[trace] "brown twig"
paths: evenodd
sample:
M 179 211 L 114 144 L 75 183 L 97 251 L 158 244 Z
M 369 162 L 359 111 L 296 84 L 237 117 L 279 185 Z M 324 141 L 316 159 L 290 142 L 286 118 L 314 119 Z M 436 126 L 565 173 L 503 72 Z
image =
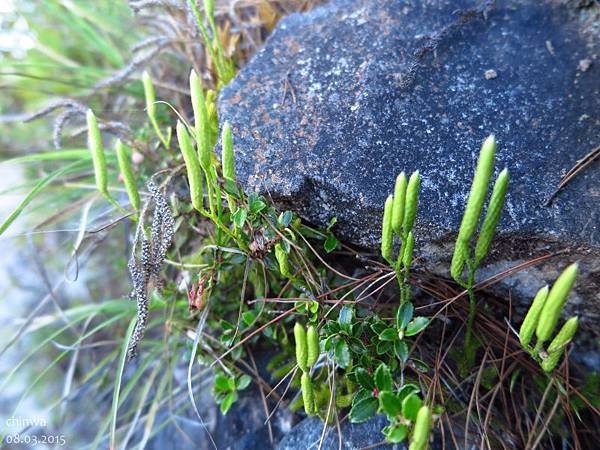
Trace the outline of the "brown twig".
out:
M 600 157 L 600 145 L 599 145 L 588 153 L 583 158 L 579 159 L 576 163 L 561 179 L 556 189 L 548 198 L 543 205 L 546 207 L 550 205 L 552 201 L 565 186 L 578 174 L 591 164 L 595 160 Z

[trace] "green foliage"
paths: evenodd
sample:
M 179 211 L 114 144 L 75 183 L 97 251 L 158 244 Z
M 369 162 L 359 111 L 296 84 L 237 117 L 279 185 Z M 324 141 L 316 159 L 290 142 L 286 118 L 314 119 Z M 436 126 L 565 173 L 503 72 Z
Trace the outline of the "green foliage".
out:
M 165 148 L 169 150 L 170 132 L 168 137 L 165 137 L 162 132 L 159 125 L 157 116 L 155 91 L 150 74 L 146 71 L 144 71 L 142 77 L 147 115 L 157 135 Z
M 427 447 L 432 424 L 432 417 L 431 410 L 426 406 L 422 406 L 418 411 L 415 421 L 415 424 L 411 444 L 408 450 L 425 450 Z
M 325 241 L 323 245 L 324 250 L 328 253 L 330 253 L 337 249 L 340 243 L 331 230 L 337 222 L 337 217 L 333 216 L 330 220 L 325 230 L 326 237 Z
M 494 159 L 496 147 L 495 137 L 491 135 L 484 142 L 481 149 L 469 196 L 458 234 L 451 264 L 451 274 L 455 281 L 471 291 L 473 283 L 474 273 L 480 263 L 488 253 L 491 242 L 504 205 L 509 179 L 508 172 L 505 168 L 499 175 L 495 183 L 486 214 L 479 234 L 473 259 L 470 256 L 470 243 L 477 230 L 487 193 L 494 166 Z M 465 263 L 469 271 L 467 280 L 463 279 L 463 271 Z
M 386 414 L 390 423 L 383 431 L 388 442 L 399 442 L 407 437 L 412 415 L 415 401 L 420 401 L 417 395 L 420 390 L 411 382 L 398 386 L 396 381 L 403 368 L 417 362 L 410 358 L 407 338 L 416 335 L 425 329 L 429 322 L 425 317 L 413 317 L 414 307 L 409 301 L 398 307 L 396 316 L 392 324 L 375 316 L 355 317 L 354 308 L 347 306 L 341 307 L 337 320 L 328 320 L 323 327 L 323 348 L 339 367 L 346 369 L 347 379 L 359 390 L 353 397 L 350 417 L 353 422 L 364 422 L 378 412 Z M 412 398 L 406 402 L 405 413 L 402 413 L 403 401 L 410 395 L 416 395 Z
M 524 319 L 519 332 L 519 338 L 522 346 L 541 366 L 544 371 L 550 372 L 556 367 L 567 345 L 572 339 L 578 327 L 578 317 L 569 318 L 545 350 L 541 351 L 544 343 L 550 339 L 560 318 L 563 307 L 576 280 L 579 265 L 575 263 L 568 266 L 557 279 L 549 292 L 547 286 L 540 289 L 534 299 Z M 535 329 L 536 341 L 535 346 L 529 346 L 534 333 Z
M 115 150 L 117 154 L 117 159 L 120 172 L 122 174 L 127 193 L 131 204 L 138 212 L 140 208 L 140 199 L 139 194 L 131 165 L 130 156 L 126 146 L 119 140 L 117 140 L 115 146 Z
M 75 161 L 49 174 L 37 182 L 31 190 L 19 204 L 0 225 L 0 236 L 4 233 L 21 214 L 23 211 L 45 187 L 49 186 L 50 184 L 61 176 L 75 172 L 81 169 L 85 165 L 80 161 Z
M 245 374 L 239 376 L 231 375 L 226 375 L 221 372 L 216 372 L 214 380 L 214 394 L 216 402 L 220 405 L 220 410 L 223 415 L 227 414 L 233 404 L 236 402 L 239 397 L 239 392 L 247 388 L 251 382 L 251 377 Z
M 134 19 L 125 1 L 97 2 L 76 2 L 61 0 L 48 0 L 43 2 L 13 1 L 14 11 L 3 11 L 6 26 L 11 20 L 26 22 L 30 47 L 23 49 L 25 56 L 2 51 L 2 70 L 5 92 L 15 96 L 15 104 L 22 104 L 27 111 L 38 107 L 51 96 L 72 98 L 89 94 L 95 85 L 126 65 L 127 51 L 140 37 L 139 30 L 133 26 Z
M 453 279 L 460 285 L 466 288 L 468 292 L 470 305 L 464 344 L 464 359 L 461 364 L 461 374 L 465 374 L 467 369 L 473 365 L 475 356 L 476 344 L 473 340 L 473 325 L 476 314 L 476 302 L 473 290 L 475 279 L 475 273 L 479 265 L 488 253 L 504 205 L 509 179 L 508 172 L 505 168 L 499 175 L 496 181 L 492 192 L 487 211 L 480 230 L 473 256 L 471 256 L 471 242 L 478 228 L 494 167 L 494 162 L 496 147 L 495 137 L 491 134 L 482 145 L 473 179 L 471 188 L 459 230 L 451 263 L 450 272 Z M 465 264 L 468 270 L 467 279 L 463 278 Z
M 218 32 L 214 18 L 214 8 L 211 0 L 207 0 L 204 2 L 206 18 L 209 23 L 213 37 L 212 39 L 210 38 L 202 17 L 196 5 L 195 0 L 188 0 L 188 3 L 191 8 L 198 27 L 208 50 L 217 73 L 220 86 L 228 84 L 235 74 L 235 65 L 226 55 L 218 36 Z
M 419 395 L 419 388 L 410 382 L 398 387 L 394 383 L 391 369 L 385 363 L 380 363 L 372 376 L 368 371 L 362 368 L 355 369 L 352 377 L 361 388 L 353 400 L 350 415 L 351 422 L 358 423 L 366 421 L 378 413 L 386 415 L 389 423 L 382 431 L 389 443 L 398 443 L 404 441 L 408 435 L 411 428 L 415 427 L 414 435 L 420 435 L 429 434 L 429 429 L 425 430 L 424 417 L 418 418 L 422 407 L 422 401 Z M 421 427 L 418 431 L 417 426 Z
M 538 323 L 541 312 L 546 300 L 549 290 L 547 285 L 539 289 L 526 315 L 519 331 L 519 337 L 521 345 L 525 348 L 528 346 L 533 336 Z
M 196 153 L 193 148 L 186 128 L 182 122 L 178 121 L 177 126 L 177 135 L 179 146 L 185 162 L 187 173 L 188 182 L 190 190 L 191 203 L 196 210 L 201 212 L 204 211 L 203 200 L 203 193 L 202 174 L 199 162 Z
M 411 265 L 415 240 L 412 231 L 417 213 L 420 178 L 419 171 L 414 171 L 407 182 L 404 172 L 400 173 L 396 179 L 393 195 L 388 196 L 385 203 L 381 239 L 381 253 L 383 257 L 392 267 L 396 273 L 396 277 L 400 288 L 400 304 L 410 301 L 410 288 L 407 284 Z M 394 261 L 393 255 L 394 235 L 400 239 L 401 245 L 397 256 Z
M 561 312 L 574 283 L 577 275 L 578 268 L 578 264 L 574 263 L 567 267 L 556 280 L 551 289 L 541 311 L 536 330 L 536 336 L 539 342 L 544 342 L 549 339 L 560 317 Z

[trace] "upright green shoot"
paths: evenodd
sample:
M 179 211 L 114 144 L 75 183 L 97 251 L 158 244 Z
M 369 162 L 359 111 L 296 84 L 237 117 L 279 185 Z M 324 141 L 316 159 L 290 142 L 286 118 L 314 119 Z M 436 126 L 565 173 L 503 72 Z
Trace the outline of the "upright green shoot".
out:
M 120 172 L 123 178 L 127 193 L 130 201 L 135 210 L 139 211 L 140 207 L 140 199 L 139 194 L 131 165 L 129 152 L 121 140 L 117 140 L 115 147 Z
M 396 179 L 393 195 L 389 195 L 385 203 L 382 225 L 381 246 L 381 253 L 383 257 L 394 269 L 400 289 L 400 304 L 410 301 L 410 288 L 407 284 L 414 247 L 414 235 L 412 231 L 416 217 L 418 205 L 418 198 L 420 186 L 420 173 L 416 170 L 407 181 L 405 173 L 401 172 Z M 399 251 L 394 259 L 393 252 L 394 236 L 398 237 L 401 243 Z
M 214 18 L 214 0 L 204 0 L 205 12 L 213 35 L 213 39 L 210 38 L 203 19 L 197 6 L 195 0 L 187 0 L 191 9 L 198 27 L 208 50 L 216 71 L 218 79 L 218 84 L 221 86 L 228 84 L 235 74 L 235 67 L 232 61 L 226 57 L 224 50 L 218 36 L 218 32 Z
M 469 196 L 458 234 L 451 264 L 451 275 L 457 283 L 467 289 L 469 297 L 469 311 L 465 341 L 465 358 L 466 368 L 473 365 L 475 354 L 475 347 L 472 341 L 472 329 L 476 313 L 476 301 L 473 289 L 476 271 L 481 262 L 488 253 L 504 204 L 509 181 L 508 170 L 504 169 L 499 175 L 495 183 L 484 220 L 472 256 L 471 243 L 478 229 L 494 166 L 496 143 L 494 135 L 490 135 L 484 142 L 481 149 Z M 467 275 L 465 279 L 463 275 L 465 264 L 467 268 Z
M 213 171 L 212 150 L 214 145 L 211 141 L 210 136 L 210 124 L 209 124 L 204 91 L 200 79 L 194 70 L 192 70 L 189 77 L 192 105 L 194 116 L 194 133 L 197 146 L 198 158 L 206 180 L 207 192 L 209 208 L 211 214 L 216 216 L 219 197 L 217 193 L 219 189 Z
M 142 77 L 143 82 L 147 115 L 159 139 L 165 148 L 169 150 L 170 140 L 170 132 L 168 137 L 165 137 L 160 128 L 157 120 L 156 101 L 154 86 L 150 74 L 146 71 L 144 71 Z
M 311 378 L 310 371 L 318 359 L 320 352 L 318 332 L 314 325 L 310 325 L 306 330 L 300 323 L 296 322 L 294 328 L 294 332 L 296 363 L 302 372 L 301 379 L 301 385 L 302 395 L 305 411 L 309 415 L 314 415 L 317 411 L 315 404 L 315 399 L 314 390 Z
M 86 115 L 88 132 L 88 147 L 91 153 L 95 176 L 96 185 L 99 192 L 114 206 L 120 211 L 126 214 L 128 214 L 111 195 L 108 190 L 108 173 L 104 148 L 100 130 L 95 116 L 92 110 L 88 110 Z
M 179 146 L 185 161 L 192 205 L 197 211 L 202 212 L 204 211 L 203 202 L 202 174 L 199 161 L 190 141 L 188 133 L 184 124 L 179 120 L 176 128 Z
M 572 339 L 578 327 L 578 317 L 569 318 L 544 351 L 543 349 L 544 343 L 550 339 L 560 318 L 561 313 L 577 277 L 578 264 L 574 263 L 567 267 L 557 279 L 550 290 L 546 286 L 540 289 L 534 299 L 524 319 L 519 331 L 519 338 L 521 345 L 541 366 L 544 371 L 550 372 L 555 368 L 563 353 L 566 346 Z M 534 346 L 529 345 L 535 332 L 536 342 Z

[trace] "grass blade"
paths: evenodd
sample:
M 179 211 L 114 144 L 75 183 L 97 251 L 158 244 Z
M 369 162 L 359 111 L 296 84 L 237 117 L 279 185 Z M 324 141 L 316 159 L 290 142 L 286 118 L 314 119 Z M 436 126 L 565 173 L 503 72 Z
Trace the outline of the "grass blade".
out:
M 113 397 L 111 413 L 110 449 L 115 449 L 115 435 L 120 389 L 125 364 L 127 357 L 127 350 L 130 339 L 134 329 L 137 318 L 133 317 L 131 320 L 122 344 L 117 375 L 114 385 Z
M 38 182 L 17 207 L 4 221 L 0 226 L 0 235 L 2 235 L 6 230 L 22 212 L 27 205 L 36 197 L 38 193 L 57 178 L 70 171 L 81 166 L 82 161 L 77 161 L 69 165 L 50 174 Z

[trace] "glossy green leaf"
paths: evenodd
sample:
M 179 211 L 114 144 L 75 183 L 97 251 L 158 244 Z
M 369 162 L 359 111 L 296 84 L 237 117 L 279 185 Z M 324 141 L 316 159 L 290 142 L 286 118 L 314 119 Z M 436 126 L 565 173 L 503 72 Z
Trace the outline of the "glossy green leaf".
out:
M 409 351 L 407 344 L 403 341 L 402 340 L 398 340 L 394 342 L 394 352 L 397 358 L 403 362 L 405 363 L 408 359 L 408 355 Z
M 344 305 L 341 309 L 339 313 L 338 319 L 338 323 L 340 326 L 340 328 L 348 333 L 350 333 L 351 326 L 353 313 L 353 308 L 349 305 Z
M 396 329 L 392 328 L 388 328 L 384 330 L 379 334 L 379 339 L 383 341 L 394 341 L 394 340 L 398 339 L 398 333 Z
M 397 394 L 399 399 L 402 401 L 408 396 L 412 394 L 417 394 L 421 391 L 417 385 L 410 383 L 407 384 L 403 385 L 400 389 Z
M 405 419 L 412 421 L 416 419 L 418 412 L 422 405 L 422 400 L 415 394 L 409 394 L 402 402 L 402 414 Z
M 345 341 L 340 339 L 337 342 L 335 346 L 334 353 L 336 361 L 340 367 L 345 368 L 350 365 L 350 354 L 348 346 Z
M 285 211 L 280 214 L 278 219 L 278 223 L 284 228 L 288 227 L 291 222 L 293 218 L 293 214 L 291 211 L 287 210 Z
M 329 253 L 330 253 L 336 249 L 339 243 L 336 237 L 332 234 L 329 234 L 327 238 L 324 243 L 324 248 L 328 254 Z
M 375 385 L 379 391 L 391 391 L 393 382 L 392 381 L 391 373 L 388 367 L 384 364 L 380 364 L 376 370 L 374 376 Z
M 244 373 L 237 381 L 237 389 L 239 390 L 243 390 L 248 387 L 252 380 L 252 378 Z
M 386 440 L 391 443 L 399 443 L 405 440 L 408 434 L 408 427 L 403 424 L 399 424 L 390 427 L 385 434 L 386 436 Z
M 226 415 L 229 410 L 235 401 L 237 400 L 238 396 L 237 392 L 233 391 L 226 395 L 220 405 L 220 410 L 223 415 Z
M 407 326 L 405 332 L 405 336 L 412 336 L 417 334 L 424 330 L 428 326 L 429 322 L 428 318 L 422 317 L 415 317 Z
M 233 213 L 232 220 L 233 222 L 237 228 L 242 228 L 246 220 L 247 216 L 247 210 L 244 208 L 238 208 L 234 214 Z
M 382 341 L 377 344 L 376 351 L 378 355 L 382 355 L 386 353 L 392 349 L 393 347 L 393 342 L 389 341 Z
M 365 399 L 373 397 L 372 392 L 372 390 L 360 389 L 357 394 L 353 396 L 352 403 L 352 407 Z
M 414 309 L 413 305 L 410 302 L 406 302 L 398 308 L 396 316 L 396 327 L 400 330 L 404 330 L 412 318 L 413 317 Z
M 374 388 L 374 384 L 372 376 L 368 372 L 367 370 L 362 367 L 358 367 L 354 372 L 354 375 L 359 385 L 365 389 L 370 391 Z
M 379 406 L 379 402 L 377 398 L 373 397 L 369 397 L 362 400 L 354 405 L 353 406 L 350 412 L 350 418 L 352 423 L 360 423 L 364 422 L 376 414 Z
M 384 391 L 379 393 L 379 399 L 382 410 L 390 417 L 396 417 L 401 413 L 402 409 L 402 403 L 398 397 L 392 392 L 388 391 Z
M 215 392 L 226 392 L 230 390 L 229 379 L 225 375 L 221 374 L 217 374 L 215 377 L 214 382 L 214 386 Z

